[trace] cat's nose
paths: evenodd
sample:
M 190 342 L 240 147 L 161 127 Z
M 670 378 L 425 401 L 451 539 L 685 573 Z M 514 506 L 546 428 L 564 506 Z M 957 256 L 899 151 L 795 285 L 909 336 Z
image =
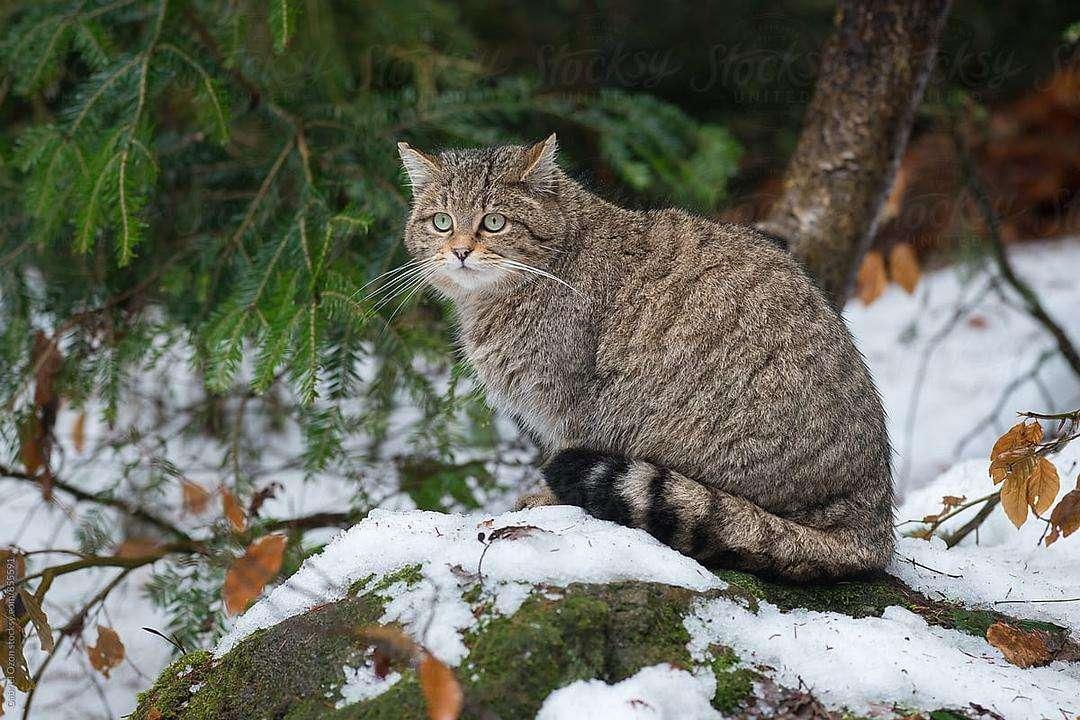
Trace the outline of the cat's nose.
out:
M 452 248 L 451 251 L 455 257 L 456 257 L 463 263 L 470 254 L 471 254 L 472 250 L 466 247 L 460 247 L 456 248 Z

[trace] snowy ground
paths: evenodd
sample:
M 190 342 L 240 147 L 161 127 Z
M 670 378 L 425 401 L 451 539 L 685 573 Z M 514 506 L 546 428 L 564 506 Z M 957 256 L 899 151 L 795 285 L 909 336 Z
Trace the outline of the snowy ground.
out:
M 985 278 L 962 284 L 959 273 L 948 268 L 925 276 L 913 297 L 893 286 L 869 308 L 853 302 L 845 314 L 883 394 L 897 456 L 898 485 L 906 497 L 897 519 L 917 518 L 937 510 L 941 494 L 978 496 L 989 492 L 984 459 L 994 438 L 1014 422 L 1016 410 L 1060 410 L 1080 405 L 1080 387 L 1059 358 L 1042 358 L 1053 344 L 1013 301 L 981 291 Z M 951 578 L 899 560 L 893 571 L 919 589 L 973 602 L 1080 596 L 1080 542 L 1073 536 L 1046 550 L 1034 545 L 1040 530 L 1031 525 L 1018 534 L 1002 517 L 993 518 L 965 545 L 946 553 L 924 542 L 902 541 L 899 556 L 962 578 Z M 166 626 L 166 620 L 142 595 L 138 586 L 149 574 L 141 570 L 88 623 L 87 641 L 94 641 L 93 622 L 116 627 L 127 648 L 127 661 L 106 680 L 90 668 L 83 648 L 62 652 L 51 665 L 35 701 L 34 718 L 115 718 L 132 711 L 135 691 L 146 688 L 170 656 L 170 646 L 140 628 Z M 1014 250 L 1015 264 L 1075 341 L 1080 340 L 1080 284 L 1074 279 L 1080 264 L 1080 240 L 1030 244 Z M 0 480 L 5 506 L 0 525 L 0 545 L 14 543 L 27 550 L 76 546 L 73 506 L 42 506 L 39 493 L 25 483 Z M 348 506 L 347 485 L 330 480 L 304 484 L 293 470 L 279 475 L 286 489 L 275 502 L 275 515 L 290 516 Z M 72 574 L 58 580 L 49 596 L 49 613 L 62 618 L 110 579 L 115 571 Z M 891 616 L 854 628 L 820 617 L 822 632 L 865 633 L 867 649 L 913 623 L 912 617 Z M 73 463 L 66 479 L 89 490 L 103 486 L 125 459 L 103 456 L 89 463 Z M 999 608 L 1017 615 L 1058 620 L 1080 629 L 1080 605 L 1072 603 L 1010 604 Z M 590 702 L 618 702 L 626 686 L 592 690 L 574 686 L 551 696 L 542 717 L 557 718 L 560 704 L 574 705 L 581 693 L 590 693 Z M 920 630 L 929 652 L 958 673 L 952 651 L 971 652 L 955 638 L 932 637 Z M 690 680 L 658 669 L 633 680 L 644 686 L 681 686 Z M 673 573 L 667 582 L 685 583 L 700 574 L 670 553 L 663 572 Z M 974 669 L 966 655 L 960 655 L 980 679 L 1008 685 L 997 672 L 1014 672 L 996 660 Z M 206 447 L 178 441 L 177 456 L 205 465 Z M 68 458 L 80 457 L 66 440 L 74 415 L 63 411 L 58 424 Z M 1062 669 L 1053 685 L 1080 695 L 1075 676 Z M 836 702 L 846 702 L 868 690 L 835 685 Z M 1076 469 L 1058 459 L 1065 488 L 1075 481 Z M 508 506 L 509 497 L 494 495 L 485 504 L 490 513 Z M 810 676 L 808 668 L 771 663 L 783 671 Z M 935 477 L 963 458 L 978 459 L 953 468 L 930 486 Z M 204 466 L 196 477 L 210 479 L 221 470 Z M 27 654 L 33 668 L 41 659 L 30 641 Z M 176 495 L 158 510 L 173 517 Z M 407 507 L 400 497 L 387 499 L 388 507 Z M 22 696 L 6 713 L 19 717 Z M 510 585 L 504 602 L 511 607 L 515 592 Z M 499 566 L 495 549 L 484 563 Z M 953 685 L 960 687 L 971 678 L 956 676 Z M 790 613 L 769 622 L 792 622 Z M 92 446 L 96 427 L 91 424 L 87 434 Z M 557 542 L 547 535 L 529 542 Z M 607 541 L 623 542 L 616 532 Z
M 535 584 L 560 587 L 575 582 L 656 581 L 697 590 L 723 587 L 724 583 L 696 563 L 642 532 L 594 519 L 575 507 L 548 507 L 494 516 L 489 514 L 451 515 L 418 511 L 379 511 L 341 535 L 241 618 L 215 651 L 222 655 L 255 630 L 343 596 L 353 582 L 373 574 L 378 577 L 419 564 L 425 581 L 413 584 L 398 581 L 384 592 L 388 602 L 381 623 L 397 622 L 442 660 L 455 667 L 467 656 L 461 633 L 479 623 L 462 593 L 482 565 L 484 592 L 493 595 L 495 612 L 508 616 L 517 610 Z M 1074 717 L 1080 712 L 1080 664 L 1057 662 L 1043 668 L 1021 669 L 1007 662 L 1001 652 L 979 637 L 931 625 L 917 615 L 900 607 L 887 608 L 883 616 L 857 619 L 835 613 L 800 610 L 784 612 L 765 602 L 756 613 L 725 597 L 701 602 L 686 620 L 692 657 L 703 659 L 710 644 L 730 645 L 750 664 L 772 668 L 765 673 L 786 687 L 805 685 L 832 708 L 872 714 L 897 702 L 925 710 L 978 703 L 1008 718 Z M 1040 600 L 1080 597 L 1080 543 L 1066 539 L 1049 548 L 1037 547 L 1038 530 L 1032 526 L 1017 534 L 994 520 L 979 547 L 956 552 L 924 541 L 906 540 L 890 571 L 931 592 L 987 608 L 1008 597 L 1013 584 Z M 553 692 L 538 715 L 546 720 L 562 720 L 652 717 L 720 717 L 708 706 L 716 685 L 711 672 L 656 666 L 612 687 L 600 681 L 579 682 Z M 921 493 L 927 504 L 908 503 L 903 510 L 928 515 L 943 495 L 985 479 L 986 463 L 963 463 Z M 1016 603 L 1007 609 L 1014 616 L 1051 620 L 1080 630 L 1078 603 Z M 348 669 L 347 697 L 365 698 L 389 686 L 364 667 Z M 504 527 L 531 528 L 512 541 L 485 543 L 477 538 Z M 1062 477 L 1080 461 L 1080 448 L 1054 458 Z M 934 572 L 907 566 L 910 553 Z M 940 568 L 958 577 L 945 579 Z

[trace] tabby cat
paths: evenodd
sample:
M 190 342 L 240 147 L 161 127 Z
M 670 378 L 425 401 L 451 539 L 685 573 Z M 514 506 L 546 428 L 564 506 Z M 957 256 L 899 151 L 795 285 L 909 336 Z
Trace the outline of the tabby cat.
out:
M 432 155 L 398 144 L 414 197 L 404 236 L 413 260 L 394 278 L 402 289 L 429 284 L 454 301 L 463 349 L 494 407 L 516 419 L 550 454 L 542 473 L 547 489 L 522 504 L 575 504 L 597 517 L 644 529 L 661 541 L 709 565 L 733 567 L 799 580 L 849 576 L 882 570 L 893 550 L 890 450 L 880 398 L 843 322 L 791 255 L 752 228 L 707 220 L 678 209 L 631 211 L 606 202 L 567 176 L 557 165 L 555 135 L 535 145 L 451 150 Z

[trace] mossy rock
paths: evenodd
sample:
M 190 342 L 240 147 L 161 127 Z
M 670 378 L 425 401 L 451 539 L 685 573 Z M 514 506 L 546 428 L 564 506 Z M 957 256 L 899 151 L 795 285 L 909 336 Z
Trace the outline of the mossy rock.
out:
M 705 593 L 654 583 L 573 584 L 565 588 L 537 588 L 512 616 L 491 615 L 489 597 L 472 587 L 464 595 L 482 621 L 463 636 L 469 653 L 455 671 L 467 697 L 464 718 L 532 718 L 550 692 L 578 680 L 597 678 L 613 684 L 645 667 L 667 662 L 682 668 L 710 667 L 718 680 L 713 705 L 729 717 L 756 717 L 757 694 L 765 695 L 772 708 L 805 701 L 803 693 L 779 687 L 760 672 L 740 662 L 736 649 L 714 646 L 705 660 L 691 658 L 686 646 L 690 639 L 683 620 L 699 598 L 724 595 L 753 608 L 763 599 L 785 610 L 799 608 L 837 612 L 857 617 L 880 616 L 886 607 L 899 605 L 919 614 L 931 623 L 980 636 L 995 620 L 1047 630 L 1068 652 L 1077 650 L 1064 629 L 1045 623 L 1033 623 L 929 599 L 890 578 L 819 586 L 788 586 L 741 573 L 722 572 L 729 588 Z M 190 653 L 169 666 L 151 689 L 141 695 L 133 720 L 215 720 L 391 718 L 427 718 L 417 676 L 409 667 L 394 667 L 403 677 L 379 696 L 339 707 L 345 667 L 362 664 L 371 649 L 369 637 L 356 630 L 376 624 L 384 611 L 382 592 L 396 582 L 415 583 L 423 576 L 415 566 L 383 578 L 354 583 L 348 596 L 254 633 L 219 659 L 205 652 Z M 936 717 L 965 718 L 964 712 L 942 709 Z

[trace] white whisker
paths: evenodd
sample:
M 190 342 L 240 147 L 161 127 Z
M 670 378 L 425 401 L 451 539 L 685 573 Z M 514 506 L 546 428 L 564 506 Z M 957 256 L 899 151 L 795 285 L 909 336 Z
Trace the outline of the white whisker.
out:
M 385 279 L 387 280 L 392 277 L 417 266 L 427 260 L 413 260 L 400 266 L 384 272 L 365 283 L 356 290 L 353 294 L 353 298 L 369 286 Z
M 380 295 L 393 291 L 399 290 L 402 286 L 411 284 L 412 280 L 436 266 L 432 263 L 426 263 L 418 267 L 414 267 L 385 284 L 374 289 L 363 299 L 366 301 L 371 301 Z
M 585 296 L 582 292 L 557 276 L 538 268 L 513 260 L 503 258 L 500 262 L 511 267 L 530 273 L 553 280 L 563 285 L 572 291 L 580 295 Z

